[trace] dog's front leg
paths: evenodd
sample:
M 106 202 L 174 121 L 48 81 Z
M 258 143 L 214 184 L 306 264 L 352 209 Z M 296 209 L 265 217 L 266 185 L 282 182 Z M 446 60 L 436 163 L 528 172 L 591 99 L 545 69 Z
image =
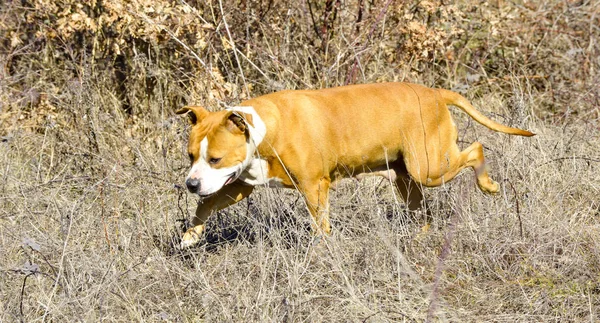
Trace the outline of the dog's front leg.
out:
M 306 202 L 308 208 L 313 220 L 312 223 L 313 232 L 316 234 L 329 234 L 331 230 L 329 219 L 329 189 L 331 182 L 329 178 L 322 178 L 315 182 L 306 182 L 302 185 L 301 190 L 303 192 Z
M 209 216 L 214 213 L 238 202 L 250 195 L 254 188 L 255 187 L 243 184 L 239 181 L 235 182 L 225 186 L 220 190 L 211 196 L 205 198 L 199 203 L 194 216 L 192 219 L 192 227 L 187 230 L 182 237 L 181 246 L 182 248 L 189 247 L 199 242 L 201 235 L 204 230 L 204 224 Z

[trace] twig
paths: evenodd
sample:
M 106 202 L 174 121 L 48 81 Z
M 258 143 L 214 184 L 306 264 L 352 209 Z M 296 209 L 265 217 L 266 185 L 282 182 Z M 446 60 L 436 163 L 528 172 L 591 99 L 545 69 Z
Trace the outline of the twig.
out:
M 322 40 L 321 34 L 319 32 L 312 8 L 311 3 L 309 0 L 306 0 L 307 5 L 308 4 L 310 16 L 313 24 L 313 28 L 316 35 Z
M 36 274 L 40 274 L 49 278 L 54 281 L 55 284 L 59 284 L 62 288 L 63 286 L 57 280 L 47 273 L 42 272 L 37 269 L 30 270 L 22 269 L 12 269 L 5 272 L 12 272 L 21 274 L 25 274 L 25 275 L 21 289 L 19 304 L 19 312 L 21 317 L 20 321 L 25 323 L 24 316 L 24 312 L 23 308 L 24 308 L 23 302 L 25 293 L 26 282 L 28 277 Z
M 571 156 L 567 157 L 561 157 L 553 159 L 547 162 L 541 164 L 535 167 L 540 167 L 557 161 L 568 160 L 583 160 L 588 162 L 593 162 L 600 163 L 600 159 L 586 157 L 578 156 Z
M 515 78 L 518 79 L 545 79 L 549 76 L 539 75 L 524 75 L 512 76 L 506 75 L 502 77 L 496 77 L 484 79 L 488 82 L 495 82 L 499 80 L 509 81 Z
M 519 199 L 518 198 L 517 192 L 512 183 L 513 182 L 508 181 L 509 184 L 513 191 L 515 195 L 515 203 L 517 216 L 519 223 L 520 233 L 520 237 L 523 238 L 523 228 L 522 221 L 520 215 Z
M 217 82 L 217 80 L 213 74 L 211 68 L 197 55 L 195 51 L 182 41 L 170 30 L 164 26 L 158 24 L 154 22 L 151 18 L 146 15 L 142 13 L 136 12 L 129 10 L 130 14 L 143 18 L 146 22 L 154 26 L 158 29 L 167 32 L 172 39 L 174 40 L 193 56 L 192 57 L 196 60 L 202 65 L 205 70 L 208 77 L 215 82 Z M 223 91 L 219 88 L 219 93 L 225 98 Z
M 184 232 L 191 226 L 188 222 L 189 216 L 187 210 L 188 201 L 187 198 L 187 194 L 185 194 L 185 189 L 179 185 L 178 184 L 174 184 L 174 188 L 177 189 L 178 195 L 177 206 L 182 216 L 182 218 L 176 220 L 182 222 L 181 227 L 182 232 Z M 181 204 L 182 199 L 185 199 L 185 204 L 186 208 L 185 212 Z
M 431 294 L 431 301 L 429 305 L 427 316 L 425 322 L 432 322 L 437 309 L 438 301 L 439 303 L 441 278 L 444 268 L 444 263 L 448 257 L 451 251 L 451 245 L 459 220 L 462 216 L 462 192 L 462 186 L 458 195 L 458 201 L 455 212 L 452 212 L 452 216 L 450 224 L 448 226 L 448 231 L 445 237 L 440 256 L 436 267 L 434 285 Z
M 239 59 L 234 41 L 225 18 L 225 14 L 223 8 L 222 2 L 223 1 L 219 0 L 219 5 L 223 22 L 228 36 L 231 43 L 234 55 L 235 58 L 243 81 L 246 92 L 246 96 L 250 98 L 250 91 L 246 81 L 241 63 Z
M 81 201 L 87 197 L 90 192 L 95 191 L 97 187 L 104 182 L 104 179 L 92 185 L 82 195 L 73 205 L 70 212 L 68 216 L 68 222 L 67 231 L 64 240 L 61 253 L 59 264 L 60 264 L 58 272 L 56 276 L 55 281 L 50 294 L 47 301 L 44 305 L 45 309 L 44 313 L 42 317 L 42 321 L 45 321 L 46 317 L 50 313 L 50 309 L 53 299 L 56 294 L 59 285 L 64 288 L 60 283 L 60 279 L 64 276 L 65 266 L 65 259 L 67 252 L 67 248 L 69 240 L 71 236 L 73 224 L 73 218 L 77 207 Z
M 264 72 L 256 65 L 245 55 L 239 50 L 231 40 L 226 40 L 230 45 L 234 51 L 235 52 L 239 53 L 242 57 L 258 71 L 263 77 L 267 79 L 267 81 L 271 81 L 271 79 L 267 76 L 265 72 Z M 239 66 L 239 61 L 238 64 Z
M 171 31 L 167 28 L 163 26 L 156 24 L 151 18 L 144 14 L 138 12 L 134 12 L 130 10 L 129 13 L 133 15 L 136 15 L 144 19 L 148 23 L 155 26 L 155 27 L 168 33 L 171 38 L 173 39 L 185 49 L 204 67 L 206 71 L 209 76 L 213 77 L 210 69 L 206 63 L 195 53 L 195 51 L 182 41 Z
M 566 34 L 571 36 L 576 37 L 584 35 L 585 32 L 583 30 L 575 31 L 571 31 L 555 29 L 548 28 L 542 27 L 537 27 L 538 30 L 544 31 L 552 33 Z
M 24 318 L 23 303 L 23 302 L 25 291 L 26 282 L 28 277 L 37 273 L 38 272 L 32 272 L 28 274 L 24 277 L 24 278 L 21 290 L 20 299 L 20 310 L 21 322 L 25 322 Z
M 100 193 L 101 219 L 104 231 L 105 239 L 107 243 L 109 252 L 112 252 L 112 248 L 111 243 L 108 232 L 107 223 L 106 225 L 105 206 L 104 187 L 104 183 L 103 181 L 99 187 L 99 188 Z
M 359 52 L 364 52 L 364 51 L 368 45 L 368 40 L 371 39 L 373 34 L 379 23 L 383 18 L 387 12 L 389 6 L 393 0 L 388 0 L 384 7 L 381 11 L 373 25 L 370 31 L 366 41 L 361 51 Z M 355 61 L 349 73 L 345 83 L 346 85 L 354 81 L 354 77 L 359 61 L 361 55 L 360 53 L 355 56 Z
M 361 321 L 364 323 L 366 323 L 368 319 L 381 313 L 397 314 L 401 316 L 405 319 L 408 319 L 412 321 L 416 321 L 404 313 L 388 310 L 380 310 L 366 317 Z

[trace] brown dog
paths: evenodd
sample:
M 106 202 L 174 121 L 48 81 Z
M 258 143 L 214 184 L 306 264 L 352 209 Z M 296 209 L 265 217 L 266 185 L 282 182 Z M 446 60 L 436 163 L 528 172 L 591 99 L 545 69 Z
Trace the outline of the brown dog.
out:
M 485 169 L 482 145 L 477 141 L 461 152 L 457 145 L 457 130 L 446 105 L 456 105 L 478 122 L 493 130 L 513 135 L 532 136 L 531 132 L 505 126 L 490 120 L 479 112 L 462 96 L 450 91 L 406 83 L 386 83 L 347 86 L 320 90 L 284 91 L 266 95 L 243 102 L 240 106 L 217 112 L 209 112 L 201 107 L 183 107 L 177 114 L 189 113 L 193 125 L 189 139 L 188 150 L 192 166 L 185 183 L 189 190 L 203 197 L 192 220 L 193 226 L 183 235 L 181 247 L 192 245 L 198 241 L 206 220 L 212 213 L 238 202 L 249 195 L 255 185 L 262 185 L 295 188 L 303 194 L 312 218 L 315 232 L 330 233 L 328 192 L 332 182 L 344 177 L 363 177 L 371 174 L 384 176 L 395 181 L 401 196 L 411 210 L 420 209 L 422 200 L 421 186 L 438 186 L 449 181 L 465 167 L 472 167 L 475 171 L 479 188 L 485 193 L 497 193 L 500 186 L 489 177 Z

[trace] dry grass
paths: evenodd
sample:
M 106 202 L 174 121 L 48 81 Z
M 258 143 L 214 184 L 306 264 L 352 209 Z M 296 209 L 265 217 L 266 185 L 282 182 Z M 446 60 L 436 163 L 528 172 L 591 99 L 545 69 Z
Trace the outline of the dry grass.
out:
M 20 50 L 1 47 L 5 67 L 0 84 L 0 322 L 75 321 L 167 321 L 171 322 L 324 321 L 394 322 L 398 321 L 503 322 L 538 322 L 597 321 L 600 317 L 600 140 L 598 69 L 598 4 L 545 2 L 529 7 L 512 4 L 475 10 L 469 2 L 459 5 L 458 20 L 438 19 L 464 31 L 448 38 L 448 54 L 432 47 L 432 55 L 411 61 L 388 47 L 390 40 L 402 36 L 389 32 L 407 10 L 376 2 L 357 39 L 371 38 L 373 42 L 356 44 L 346 37 L 354 30 L 340 21 L 351 11 L 340 11 L 327 50 L 307 33 L 291 33 L 284 23 L 289 12 L 276 0 L 273 11 L 258 26 L 267 37 L 256 37 L 236 56 L 211 42 L 200 58 L 213 61 L 219 72 L 209 75 L 191 71 L 187 79 L 173 66 L 139 53 L 132 65 L 127 94 L 134 113 L 123 111 L 123 98 L 116 94 L 113 73 L 83 56 L 65 60 L 51 59 L 53 48 L 46 44 L 36 53 L 24 43 Z M 202 246 L 185 252 L 175 249 L 184 219 L 193 212 L 197 198 L 180 188 L 189 165 L 184 150 L 188 123 L 172 113 L 181 102 L 203 102 L 216 109 L 220 101 L 235 102 L 248 89 L 254 96 L 280 87 L 301 88 L 343 84 L 356 75 L 355 82 L 406 80 L 459 89 L 482 111 L 501 122 L 535 131 L 537 137 L 523 138 L 494 133 L 456 113 L 462 146 L 476 140 L 484 144 L 492 175 L 502 186 L 501 195 L 487 196 L 476 190 L 471 170 L 444 187 L 425 190 L 432 223 L 428 233 L 421 230 L 426 221 L 421 214 L 408 214 L 385 180 L 371 179 L 359 183 L 347 179 L 332 195 L 332 236 L 319 240 L 310 235 L 307 211 L 295 191 L 258 188 L 251 198 L 212 217 Z M 237 35 L 240 16 L 225 3 L 231 35 Z M 149 74 L 155 85 L 149 95 L 145 86 Z M 223 29 L 221 36 L 240 42 Z M 218 14 L 219 3 L 209 2 Z M 494 23 L 494 13 L 505 19 Z

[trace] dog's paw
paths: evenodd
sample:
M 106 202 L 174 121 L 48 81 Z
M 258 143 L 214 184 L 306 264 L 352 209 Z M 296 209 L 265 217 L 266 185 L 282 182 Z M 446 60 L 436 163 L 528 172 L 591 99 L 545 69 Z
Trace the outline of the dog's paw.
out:
M 204 230 L 204 225 L 199 225 L 194 227 L 190 228 L 185 232 L 183 236 L 180 244 L 180 248 L 183 249 L 191 247 L 195 245 L 200 241 L 201 235 Z
M 484 193 L 491 194 L 495 194 L 499 192 L 500 190 L 500 186 L 497 182 L 490 179 L 484 182 L 478 182 L 480 188 Z

